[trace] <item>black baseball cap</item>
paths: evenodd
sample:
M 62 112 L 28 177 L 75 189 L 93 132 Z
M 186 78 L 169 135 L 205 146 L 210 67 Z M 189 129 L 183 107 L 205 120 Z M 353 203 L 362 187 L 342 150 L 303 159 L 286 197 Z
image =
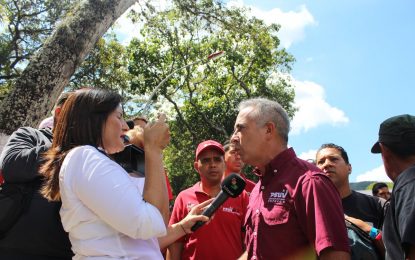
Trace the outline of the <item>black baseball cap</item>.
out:
M 377 142 L 373 146 L 371 150 L 372 153 L 380 153 L 381 151 L 379 143 L 384 143 L 387 145 L 397 146 L 401 147 L 414 146 L 415 144 L 415 116 L 405 114 L 392 117 L 384 121 L 380 124 L 379 133 L 379 138 Z

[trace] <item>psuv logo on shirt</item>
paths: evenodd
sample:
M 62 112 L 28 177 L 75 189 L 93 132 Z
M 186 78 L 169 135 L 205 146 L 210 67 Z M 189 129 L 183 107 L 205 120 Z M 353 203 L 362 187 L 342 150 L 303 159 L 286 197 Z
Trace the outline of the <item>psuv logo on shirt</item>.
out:
M 238 211 L 239 210 L 232 208 L 234 207 L 228 206 L 230 207 L 222 207 L 222 211 L 225 212 L 235 214 L 239 216 L 242 214 Z
M 280 204 L 284 204 L 286 200 L 288 192 L 288 190 L 284 189 L 280 192 L 270 192 L 269 198 L 268 199 L 268 203 L 282 205 Z

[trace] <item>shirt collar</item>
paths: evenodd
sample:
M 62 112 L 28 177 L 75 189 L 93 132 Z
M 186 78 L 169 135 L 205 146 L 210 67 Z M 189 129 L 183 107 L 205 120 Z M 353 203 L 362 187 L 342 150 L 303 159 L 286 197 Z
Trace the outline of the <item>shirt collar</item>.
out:
M 288 148 L 280 153 L 271 160 L 265 167 L 265 174 L 261 173 L 258 167 L 256 167 L 252 172 L 261 178 L 265 176 L 270 175 L 270 176 L 274 174 L 278 173 L 279 169 L 280 169 L 291 159 L 296 157 L 296 154 L 293 148 Z

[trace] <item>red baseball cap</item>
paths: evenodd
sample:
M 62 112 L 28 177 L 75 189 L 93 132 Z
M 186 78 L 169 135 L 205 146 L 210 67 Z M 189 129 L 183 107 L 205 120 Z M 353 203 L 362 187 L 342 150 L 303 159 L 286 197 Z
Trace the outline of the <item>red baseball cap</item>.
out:
M 221 153 L 222 155 L 225 154 L 224 148 L 223 147 L 219 142 L 212 140 L 208 140 L 201 142 L 198 146 L 196 150 L 195 156 L 196 154 L 196 160 L 198 160 L 198 155 L 199 157 L 200 153 L 209 148 L 211 148 L 215 149 Z

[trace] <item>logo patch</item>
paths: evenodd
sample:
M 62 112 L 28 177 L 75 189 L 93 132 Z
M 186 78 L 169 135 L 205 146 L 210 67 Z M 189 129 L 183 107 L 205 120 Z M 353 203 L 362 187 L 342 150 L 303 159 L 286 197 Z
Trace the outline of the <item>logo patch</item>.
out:
M 270 192 L 270 195 L 268 199 L 268 203 L 275 204 L 276 204 L 280 205 L 285 203 L 287 195 L 288 195 L 288 190 L 285 189 L 281 191 L 283 192 Z
M 226 212 L 238 215 L 239 216 L 241 215 L 240 212 L 239 212 L 232 207 L 222 207 L 223 212 Z

